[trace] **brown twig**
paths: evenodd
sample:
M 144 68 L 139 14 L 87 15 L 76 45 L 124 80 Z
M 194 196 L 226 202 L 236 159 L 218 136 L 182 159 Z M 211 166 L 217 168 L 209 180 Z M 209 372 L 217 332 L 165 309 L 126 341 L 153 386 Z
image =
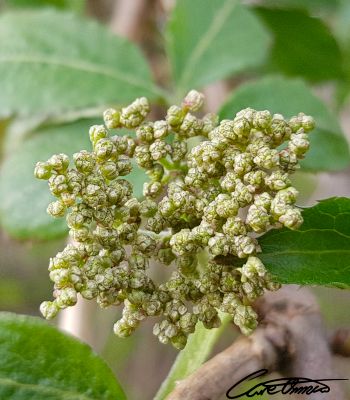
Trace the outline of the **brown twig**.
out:
M 337 354 L 346 357 L 350 357 L 350 328 L 340 328 L 334 332 L 330 339 L 330 345 L 332 350 L 334 354 Z
M 306 377 L 312 379 L 338 378 L 335 374 L 332 364 L 331 353 L 317 303 L 309 290 L 292 286 L 286 286 L 279 291 L 265 295 L 256 307 L 261 320 L 260 324 L 256 331 L 249 337 L 240 338 L 228 348 L 211 359 L 186 379 L 178 382 L 174 391 L 168 396 L 167 400 L 216 400 L 236 382 L 259 369 L 266 368 L 269 372 L 278 371 L 287 376 L 293 376 Z M 342 400 L 346 398 L 338 381 L 327 382 L 331 392 L 323 394 L 319 393 L 307 396 L 308 400 Z

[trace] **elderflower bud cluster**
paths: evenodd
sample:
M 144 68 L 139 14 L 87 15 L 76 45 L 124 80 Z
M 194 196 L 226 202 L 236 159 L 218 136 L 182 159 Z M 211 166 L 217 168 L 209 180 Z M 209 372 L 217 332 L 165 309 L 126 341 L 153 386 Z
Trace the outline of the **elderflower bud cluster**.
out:
M 104 125 L 91 126 L 89 133 L 93 151 L 83 150 L 73 155 L 73 166 L 65 154 L 54 155 L 47 162 L 38 162 L 35 169 L 36 178 L 48 180 L 49 190 L 58 199 L 47 207 L 47 212 L 54 217 L 65 216 L 72 241 L 50 261 L 49 270 L 54 286 L 54 300 L 42 303 L 41 311 L 46 318 L 53 318 L 59 310 L 76 304 L 78 294 L 87 299 L 95 299 L 101 308 L 124 303 L 122 318 L 114 324 L 114 332 L 121 337 L 129 336 L 146 317 L 161 317 L 152 330 L 162 343 L 171 343 L 181 350 L 200 320 L 208 330 L 220 326 L 219 310 L 232 315 L 233 321 L 244 334 L 250 334 L 257 326 L 257 316 L 252 306 L 253 302 L 267 290 L 275 290 L 280 286 L 273 282 L 259 256 L 259 236 L 272 228 L 298 229 L 304 219 L 295 204 L 298 193 L 288 177 L 297 169 L 309 146 L 308 133 L 314 126 L 314 119 L 301 113 L 287 121 L 282 115 L 248 108 L 240 111 L 233 118 L 220 121 L 216 115 L 208 114 L 200 118 L 194 114 L 203 104 L 204 96 L 192 89 L 179 106 L 171 106 L 167 111 L 165 119 L 153 122 L 145 120 L 150 110 L 147 99 L 141 97 L 125 108 L 105 110 Z M 144 183 L 142 200 L 133 197 L 133 187 L 125 177 L 132 171 L 131 158 L 148 174 L 150 180 Z M 173 269 L 168 280 L 157 285 L 148 272 L 155 260 Z M 117 134 L 111 136 L 110 131 L 119 128 L 135 130 L 135 138 Z

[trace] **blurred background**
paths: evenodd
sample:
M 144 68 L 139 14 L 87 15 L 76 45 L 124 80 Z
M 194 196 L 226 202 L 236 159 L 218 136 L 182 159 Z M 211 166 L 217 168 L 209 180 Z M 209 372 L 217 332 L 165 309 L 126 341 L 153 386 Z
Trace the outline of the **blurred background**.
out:
M 149 79 L 137 57 L 148 63 L 153 82 L 177 96 L 171 73 L 180 74 L 184 64 L 174 65 L 174 57 L 187 51 L 194 38 L 193 32 L 212 18 L 202 6 L 195 15 L 186 15 L 182 1 L 177 12 L 173 9 L 179 5 L 173 0 L 0 0 L 0 152 L 1 156 L 0 179 L 0 310 L 39 316 L 39 303 L 51 297 L 52 288 L 47 272 L 48 260 L 64 247 L 67 238 L 65 229 L 59 221 L 50 222 L 43 216 L 48 199 L 44 189 L 31 176 L 34 162 L 56 152 L 73 152 L 80 149 L 82 139 L 71 138 L 79 128 L 86 137 L 86 127 L 98 119 L 101 112 L 106 106 L 125 102 L 143 94 L 141 89 L 125 94 L 123 88 L 102 82 L 93 82 L 86 75 L 66 76 L 57 67 L 44 76 L 40 66 L 29 64 L 5 66 L 8 56 L 40 58 L 41 54 L 34 43 L 42 43 L 41 51 L 49 54 L 54 48 L 61 57 L 72 57 L 83 62 L 90 38 L 100 53 L 91 49 L 91 57 L 106 57 L 106 64 L 115 62 L 119 70 L 126 73 L 136 73 L 139 67 L 141 79 Z M 335 131 L 323 142 L 325 157 L 320 153 L 313 153 L 313 164 L 306 165 L 307 172 L 297 173 L 294 183 L 301 192 L 299 205 L 310 205 L 321 199 L 334 196 L 350 196 L 348 141 L 350 137 L 350 2 L 346 0 L 254 0 L 239 2 L 252 22 L 257 36 L 245 35 L 240 31 L 225 31 L 225 53 L 233 52 L 236 61 L 223 72 L 213 73 L 213 79 L 194 80 L 196 89 L 202 89 L 207 97 L 206 110 L 216 112 L 229 97 L 244 92 L 245 85 L 275 75 L 284 82 L 303 86 L 305 93 L 301 90 L 290 100 L 300 106 L 302 112 L 311 98 L 316 109 L 319 104 L 324 104 L 331 114 L 321 128 Z M 86 341 L 104 358 L 118 376 L 131 399 L 151 399 L 167 373 L 177 353 L 171 346 L 162 346 L 152 334 L 152 324 L 146 322 L 131 338 L 119 339 L 112 334 L 113 323 L 120 314 L 118 309 L 99 310 L 94 303 L 80 301 L 74 309 L 65 311 L 53 323 Z M 328 330 L 350 325 L 350 291 L 315 287 L 314 291 L 319 300 Z M 211 48 L 211 63 L 218 68 L 226 62 L 219 45 Z M 225 348 L 238 334 L 230 327 L 221 338 L 215 351 Z M 335 362 L 341 377 L 350 377 L 350 361 L 339 357 Z M 258 45 L 256 56 L 244 64 L 244 49 Z M 117 43 L 119 59 L 113 59 L 113 36 L 127 38 Z M 160 115 L 165 111 L 161 101 L 155 100 L 154 115 Z M 259 94 L 269 107 L 272 88 Z M 61 124 L 71 141 L 66 143 L 60 134 Z M 182 49 L 168 42 L 176 39 L 185 43 Z M 143 176 L 135 174 L 135 180 L 140 192 Z M 94 20 L 103 27 L 97 29 L 86 20 Z M 133 61 L 131 55 L 136 46 L 139 50 Z M 65 49 L 64 42 L 69 42 L 74 29 L 75 36 Z M 128 71 L 128 59 L 136 71 Z M 286 97 L 293 97 L 293 91 L 286 90 Z M 47 15 L 46 23 L 41 25 L 42 15 Z M 215 0 L 212 4 L 219 5 L 225 1 Z M 50 17 L 58 20 L 51 25 Z

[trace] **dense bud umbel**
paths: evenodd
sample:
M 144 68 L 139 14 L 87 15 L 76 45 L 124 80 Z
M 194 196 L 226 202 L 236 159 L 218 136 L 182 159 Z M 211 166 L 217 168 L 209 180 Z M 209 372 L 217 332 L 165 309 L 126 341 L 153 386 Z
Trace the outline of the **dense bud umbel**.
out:
M 58 200 L 49 204 L 47 212 L 54 217 L 65 216 L 73 242 L 49 262 L 50 279 L 54 282 L 54 300 L 41 303 L 41 312 L 48 319 L 55 317 L 59 310 L 74 305 L 78 294 L 87 299 L 95 299 L 102 308 L 124 302 L 123 316 L 114 326 L 114 332 L 121 337 L 129 336 L 146 317 L 162 316 L 162 320 L 156 323 L 153 331 L 162 343 L 172 343 L 176 348 L 183 349 L 198 320 L 209 330 L 220 325 L 219 310 L 231 314 L 234 322 L 244 334 L 250 334 L 257 325 L 257 316 L 250 304 L 267 290 L 276 290 L 279 285 L 274 283 L 259 258 L 259 235 L 272 228 L 297 229 L 303 221 L 300 210 L 295 205 L 298 193 L 288 177 L 299 167 L 298 162 L 309 148 L 308 133 L 315 126 L 312 118 L 301 113 L 287 121 L 282 115 L 248 108 L 221 122 L 213 113 L 200 118 L 190 113 L 200 110 L 204 99 L 202 94 L 191 90 L 179 106 L 170 106 L 164 120 L 144 122 L 150 109 L 147 98 L 137 99 L 126 108 L 106 110 L 104 114 L 105 125 L 93 125 L 89 132 L 93 151 L 83 150 L 73 155 L 75 168 L 69 168 L 69 158 L 63 154 L 52 156 L 47 162 L 38 162 L 35 169 L 35 177 L 48 180 L 50 191 Z M 144 199 L 134 199 L 132 184 L 125 178 L 132 170 L 131 157 L 149 177 L 143 188 Z M 157 285 L 152 279 L 149 270 L 155 260 L 175 270 L 166 282 Z M 122 134 L 111 136 L 109 130 L 121 128 L 136 130 L 136 135 L 129 137 Z M 195 147 L 187 141 L 197 135 Z

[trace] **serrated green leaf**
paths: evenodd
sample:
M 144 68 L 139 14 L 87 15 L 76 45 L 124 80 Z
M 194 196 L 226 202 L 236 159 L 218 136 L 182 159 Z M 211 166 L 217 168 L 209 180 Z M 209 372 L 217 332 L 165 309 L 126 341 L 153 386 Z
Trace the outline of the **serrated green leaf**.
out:
M 220 111 L 220 118 L 231 118 L 240 110 L 244 108 L 249 107 L 262 110 L 267 109 L 273 113 L 280 113 L 289 118 L 301 112 L 313 116 L 316 122 L 316 129 L 310 133 L 310 150 L 301 162 L 303 169 L 313 171 L 332 171 L 342 169 L 349 165 L 350 160 L 349 147 L 340 127 L 336 117 L 329 111 L 324 103 L 314 95 L 304 82 L 298 79 L 286 79 L 279 77 L 268 77 L 257 81 L 244 84 L 234 91 Z
M 273 70 L 281 71 L 290 76 L 299 76 L 315 82 L 342 78 L 343 74 L 342 65 L 342 58 L 340 49 L 335 39 L 330 30 L 320 18 L 311 17 L 306 11 L 298 10 L 288 10 L 260 7 L 253 9 L 266 25 L 275 39 L 274 40 L 268 65 Z
M 53 154 L 64 153 L 70 156 L 74 153 L 83 149 L 91 151 L 91 144 L 89 140 L 88 130 L 91 125 L 102 122 L 99 120 L 82 120 L 74 123 L 41 129 L 30 136 L 5 159 L 0 171 L 0 223 L 11 236 L 21 239 L 33 238 L 43 240 L 51 239 L 65 235 L 68 232 L 64 218 L 55 219 L 46 214 L 46 210 L 48 203 L 54 200 L 49 191 L 46 181 L 40 181 L 34 178 L 33 172 L 36 161 L 45 161 Z M 140 197 L 142 194 L 142 184 L 147 178 L 143 171 L 134 166 L 134 171 L 127 177 L 134 184 L 134 195 Z
M 112 372 L 102 359 L 92 352 L 90 347 L 69 336 L 62 333 L 52 326 L 38 318 L 1 312 L 0 317 L 0 399 L 5 400 L 22 400 L 26 399 L 45 400 L 122 400 L 127 399 Z
M 104 27 L 94 22 L 86 20 L 72 14 L 47 9 L 39 11 L 20 11 L 3 14 L 0 18 L 0 116 L 16 113 L 21 115 L 42 114 L 55 115 L 76 109 L 129 102 L 140 96 L 146 96 L 153 99 L 159 96 L 159 91 L 152 82 L 150 71 L 142 54 L 133 44 L 122 38 L 115 36 Z
M 258 239 L 262 252 L 259 256 L 269 271 L 282 283 L 288 283 L 322 285 L 340 287 L 350 287 L 350 199 L 342 197 L 323 200 L 313 207 L 305 209 L 303 213 L 304 222 L 300 229 L 296 231 L 285 229 L 278 229 L 270 231 Z
M 197 324 L 195 332 L 190 336 L 187 344 L 184 350 L 179 353 L 167 377 L 162 384 L 154 399 L 155 400 L 165 400 L 175 387 L 176 381 L 186 378 L 197 369 L 206 361 L 214 346 L 224 329 L 230 321 L 232 317 L 228 314 L 220 313 L 220 317 L 222 321 L 222 325 L 218 328 L 209 330 L 205 328 L 201 322 Z
M 178 94 L 180 96 L 193 87 L 199 88 L 205 85 L 261 63 L 265 56 L 269 40 L 268 35 L 256 16 L 236 0 L 178 0 L 167 27 L 167 51 L 169 55 Z

